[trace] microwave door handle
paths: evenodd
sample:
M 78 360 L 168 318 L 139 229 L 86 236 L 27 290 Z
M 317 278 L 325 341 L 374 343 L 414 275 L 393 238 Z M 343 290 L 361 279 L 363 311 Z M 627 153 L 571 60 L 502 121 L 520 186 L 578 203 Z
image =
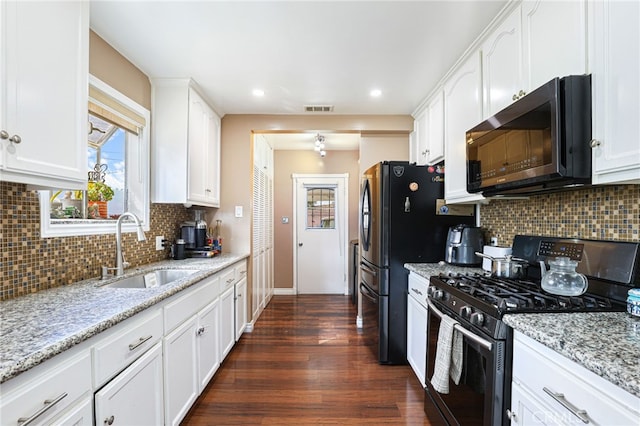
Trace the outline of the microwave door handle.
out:
M 493 344 L 485 339 L 474 334 L 458 324 L 454 324 L 454 328 L 460 332 L 474 342 L 482 346 L 488 350 L 492 352 Z M 434 314 L 440 318 L 442 318 L 445 314 L 438 310 L 428 298 L 427 303 L 429 308 Z

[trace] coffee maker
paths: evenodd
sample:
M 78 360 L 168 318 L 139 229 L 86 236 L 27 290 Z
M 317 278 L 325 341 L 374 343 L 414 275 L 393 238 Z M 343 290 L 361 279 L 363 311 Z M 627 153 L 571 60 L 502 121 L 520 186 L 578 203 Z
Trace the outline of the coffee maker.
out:
M 207 232 L 207 223 L 203 218 L 203 210 L 194 210 L 194 221 L 186 221 L 181 224 L 181 237 L 185 243 L 185 249 L 192 250 L 201 249 L 206 246 Z

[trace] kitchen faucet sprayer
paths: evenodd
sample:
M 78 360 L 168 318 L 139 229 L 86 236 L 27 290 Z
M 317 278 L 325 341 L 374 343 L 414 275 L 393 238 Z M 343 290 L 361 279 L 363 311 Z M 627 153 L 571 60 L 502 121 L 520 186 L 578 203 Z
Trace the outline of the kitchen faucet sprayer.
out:
M 137 229 L 137 235 L 138 241 L 145 241 L 146 237 L 142 228 L 141 222 L 136 215 L 130 212 L 125 212 L 117 219 L 116 228 L 116 262 L 115 275 L 120 276 L 124 274 L 124 269 L 130 265 L 126 262 L 124 260 L 122 249 L 122 239 L 121 230 L 122 218 L 129 217 L 133 219 L 136 225 Z

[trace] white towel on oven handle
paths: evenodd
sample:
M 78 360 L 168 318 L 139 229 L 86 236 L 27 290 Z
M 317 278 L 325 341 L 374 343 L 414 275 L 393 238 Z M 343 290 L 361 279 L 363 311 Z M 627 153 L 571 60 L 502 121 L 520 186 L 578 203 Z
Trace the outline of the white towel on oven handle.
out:
M 462 334 L 455 329 L 455 325 L 459 323 L 447 315 L 443 315 L 441 319 L 438 335 L 434 372 L 431 383 L 436 391 L 443 394 L 449 394 L 449 377 L 451 377 L 456 385 L 459 383 L 462 371 L 463 353 Z

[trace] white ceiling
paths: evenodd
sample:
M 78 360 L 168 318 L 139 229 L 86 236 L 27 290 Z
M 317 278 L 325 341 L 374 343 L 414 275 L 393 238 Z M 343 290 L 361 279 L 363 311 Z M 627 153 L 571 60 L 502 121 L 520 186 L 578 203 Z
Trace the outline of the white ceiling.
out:
M 91 0 L 91 28 L 106 41 L 151 78 L 172 77 L 194 79 L 219 114 L 322 114 L 304 112 L 304 105 L 334 105 L 333 114 L 411 114 L 430 91 L 505 4 L 507 0 L 410 1 L 174 1 L 133 0 L 121 1 Z M 372 89 L 382 90 L 382 96 L 373 99 L 369 94 Z M 252 96 L 253 89 L 264 89 L 264 97 Z

